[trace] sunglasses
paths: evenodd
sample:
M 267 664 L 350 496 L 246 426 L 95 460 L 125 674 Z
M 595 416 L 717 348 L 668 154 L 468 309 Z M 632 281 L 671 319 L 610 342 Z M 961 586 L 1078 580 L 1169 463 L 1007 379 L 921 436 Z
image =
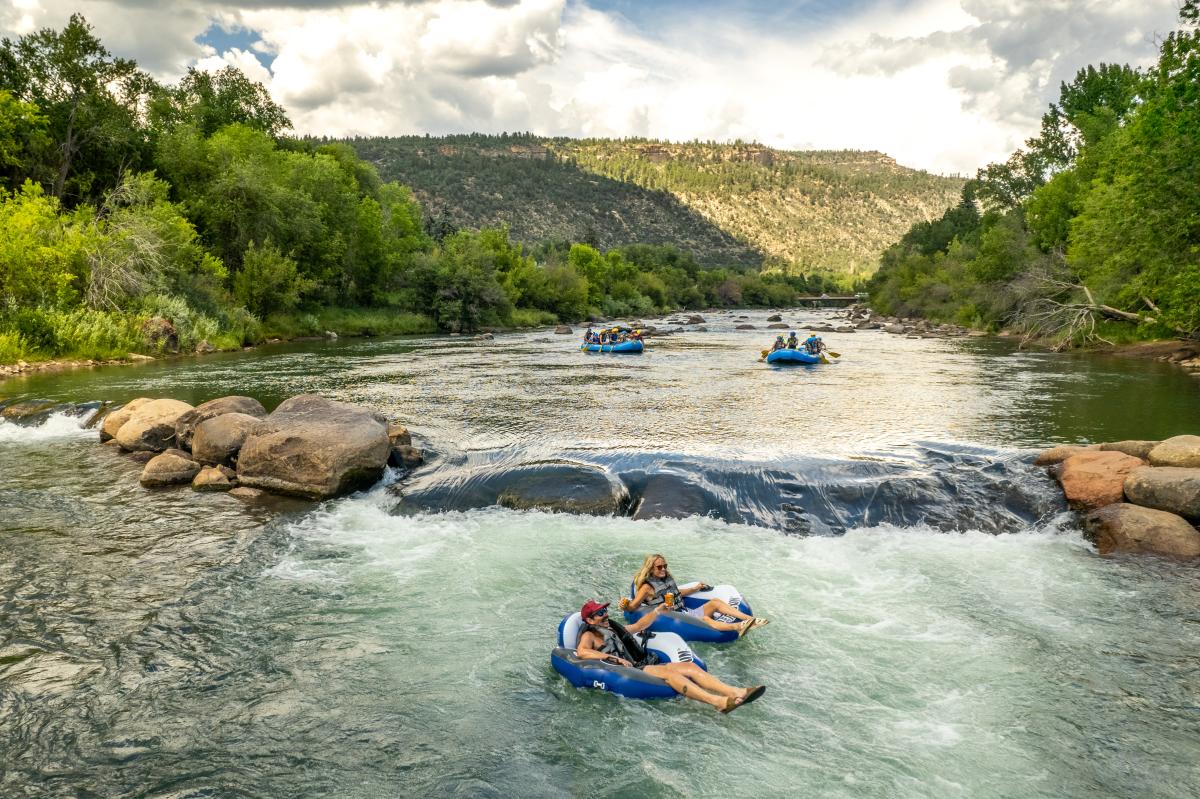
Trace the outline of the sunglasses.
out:
M 608 613 L 607 609 L 603 609 L 591 614 L 590 618 L 603 618 L 607 617 Z
M 659 569 L 663 570 L 667 569 L 667 564 L 663 563 L 665 564 L 655 565 L 654 567 L 655 569 Z

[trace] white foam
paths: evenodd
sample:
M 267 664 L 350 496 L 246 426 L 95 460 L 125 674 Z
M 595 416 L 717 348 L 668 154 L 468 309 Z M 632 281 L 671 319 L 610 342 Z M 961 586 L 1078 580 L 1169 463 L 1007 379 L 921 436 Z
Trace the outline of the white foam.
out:
M 31 426 L 20 425 L 7 420 L 0 419 L 0 444 L 23 444 L 64 439 L 81 439 L 98 435 L 94 430 L 88 430 L 83 427 L 84 417 L 55 412 L 39 425 Z

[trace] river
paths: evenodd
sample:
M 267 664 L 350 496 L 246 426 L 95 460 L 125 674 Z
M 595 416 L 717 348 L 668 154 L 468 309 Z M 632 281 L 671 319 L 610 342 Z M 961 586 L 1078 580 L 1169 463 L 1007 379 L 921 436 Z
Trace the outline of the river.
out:
M 709 314 L 708 330 L 655 339 L 643 356 L 582 355 L 570 337 L 537 332 L 498 335 L 494 342 L 444 337 L 307 342 L 206 357 L 14 379 L 0 384 L 0 397 L 42 397 L 70 402 L 168 395 L 194 403 L 231 393 L 255 395 L 268 407 L 302 391 L 370 405 L 407 424 L 432 456 L 403 500 L 385 486 L 319 505 L 289 500 L 245 504 L 229 496 L 141 489 L 134 465 L 63 414 L 30 428 L 0 421 L 0 795 L 7 797 L 593 797 L 1193 797 L 1200 793 L 1200 602 L 1195 567 L 1150 557 L 1098 557 L 1080 536 L 1051 482 L 1031 465 L 1032 447 L 1200 432 L 1200 380 L 1161 363 L 1019 351 L 1003 340 L 910 339 L 873 332 L 825 336 L 844 359 L 834 366 L 775 368 L 758 363 L 767 313 L 750 312 L 751 332 L 732 314 Z M 616 598 L 647 552 L 664 552 L 678 578 L 734 583 L 771 623 L 731 647 L 696 645 L 713 673 L 735 684 L 768 684 L 763 699 L 726 717 L 688 701 L 640 702 L 572 688 L 548 664 L 558 620 L 590 597 Z M 471 507 L 461 474 L 559 458 L 602 466 L 636 487 L 658 473 L 694 488 L 707 516 L 640 520 Z M 798 326 L 829 318 L 826 312 L 786 312 Z

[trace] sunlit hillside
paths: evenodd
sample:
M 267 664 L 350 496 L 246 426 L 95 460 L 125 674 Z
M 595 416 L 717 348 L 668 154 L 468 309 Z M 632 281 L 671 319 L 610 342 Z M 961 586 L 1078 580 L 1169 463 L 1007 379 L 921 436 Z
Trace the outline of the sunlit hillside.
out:
M 677 244 L 708 264 L 771 264 L 806 272 L 824 271 L 861 276 L 874 270 L 882 250 L 916 222 L 935 218 L 957 201 L 963 180 L 907 169 L 881 153 L 850 151 L 781 151 L 754 144 L 674 143 L 643 140 L 551 139 L 520 135 L 490 136 L 477 135 L 359 139 L 352 142 L 362 157 L 376 164 L 384 178 L 411 184 L 429 213 L 461 228 L 508 223 L 515 239 L 531 242 L 553 239 L 589 240 L 605 247 L 637 242 Z

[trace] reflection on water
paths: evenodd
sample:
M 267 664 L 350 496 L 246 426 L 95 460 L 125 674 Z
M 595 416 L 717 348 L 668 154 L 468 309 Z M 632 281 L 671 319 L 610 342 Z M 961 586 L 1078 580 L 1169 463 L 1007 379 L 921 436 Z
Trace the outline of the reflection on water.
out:
M 245 505 L 226 495 L 140 489 L 134 465 L 60 415 L 33 430 L 0 422 L 0 796 L 276 797 L 479 796 L 697 796 L 992 797 L 1196 796 L 1200 789 L 1195 753 L 1200 606 L 1192 568 L 1154 559 L 1099 559 L 1043 500 L 1045 483 L 1017 449 L 1057 441 L 1158 437 L 1200 430 L 1199 381 L 1163 364 L 1020 352 L 999 341 L 912 340 L 868 332 L 826 336 L 845 359 L 835 367 L 770 368 L 756 361 L 768 331 L 734 331 L 728 315 L 709 315 L 709 332 L 655 339 L 642 357 L 582 355 L 569 337 L 525 332 L 482 343 L 458 338 L 317 342 L 177 362 L 25 378 L 0 385 L 0 394 L 78 401 L 156 395 L 198 401 L 229 393 L 251 394 L 269 406 L 302 390 L 369 403 L 407 421 L 441 456 L 435 468 L 570 454 L 618 471 L 633 484 L 650 466 L 682 476 L 737 513 L 778 511 L 846 522 L 842 537 L 802 537 L 705 518 L 643 521 L 487 510 L 398 516 L 385 489 L 323 504 Z M 588 596 L 615 597 L 647 551 L 666 551 L 679 576 L 733 582 L 774 622 L 737 645 L 702 652 L 715 674 L 771 686 L 764 700 L 727 718 L 683 702 L 640 703 L 572 689 L 548 667 L 556 622 Z M 938 534 L 941 529 L 1005 529 L 1016 535 Z
M 499 335 L 493 342 L 462 337 L 325 341 L 265 347 L 258 351 L 57 375 L 34 375 L 0 385 L 0 394 L 84 400 L 168 394 L 194 403 L 228 393 L 250 394 L 270 407 L 288 396 L 308 391 L 368 403 L 407 421 L 414 429 L 443 446 L 467 449 L 519 445 L 558 447 L 597 446 L 715 452 L 842 454 L 902 446 L 913 440 L 970 442 L 1000 447 L 1028 447 L 1063 441 L 1159 438 L 1200 429 L 1200 381 L 1169 364 L 1093 356 L 1019 352 L 1009 341 L 970 339 L 912 339 L 871 331 L 824 336 L 845 357 L 835 366 L 773 367 L 758 362 L 758 354 L 775 333 L 765 329 L 765 313 L 750 314 L 759 331 L 737 331 L 732 314 L 709 314 L 706 332 L 687 332 L 653 340 L 642 356 L 580 354 L 575 337 L 537 332 Z M 829 319 L 829 311 L 788 313 L 798 330 Z

